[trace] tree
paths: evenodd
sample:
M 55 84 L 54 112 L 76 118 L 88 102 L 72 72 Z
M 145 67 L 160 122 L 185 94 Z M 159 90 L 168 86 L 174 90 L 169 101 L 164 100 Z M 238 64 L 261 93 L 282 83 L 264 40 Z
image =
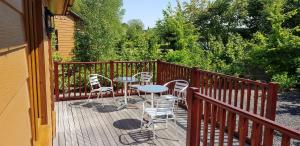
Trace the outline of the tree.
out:
M 81 56 L 89 57 L 88 61 L 89 60 L 93 61 L 108 60 L 113 60 L 116 56 L 115 50 L 118 43 L 122 35 L 122 28 L 121 19 L 124 12 L 121 8 L 122 4 L 122 0 L 81 0 L 76 3 L 78 6 L 75 7 L 78 14 L 82 17 L 83 21 L 83 27 L 78 34 L 76 39 L 78 43 L 77 48 L 75 48 L 75 58 L 79 59 L 84 57 Z M 87 56 L 85 55 L 90 54 Z

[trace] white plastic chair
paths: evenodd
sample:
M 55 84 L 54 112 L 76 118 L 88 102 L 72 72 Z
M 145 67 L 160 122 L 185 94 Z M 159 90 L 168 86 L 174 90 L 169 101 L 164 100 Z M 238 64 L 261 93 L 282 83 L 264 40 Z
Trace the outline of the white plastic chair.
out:
M 165 122 L 165 126 L 167 129 L 168 125 L 168 121 L 172 119 L 174 120 L 175 124 L 175 129 L 177 138 L 178 140 L 178 134 L 177 130 L 176 117 L 174 113 L 174 104 L 175 100 L 173 99 L 169 99 L 161 98 L 155 100 L 155 107 L 151 108 L 152 107 L 146 107 L 146 105 L 150 105 L 146 103 L 150 101 L 144 101 L 143 106 L 143 110 L 141 120 L 141 127 L 140 125 L 141 131 L 145 125 L 143 125 L 144 123 L 144 117 L 146 114 L 149 118 L 149 120 L 147 126 L 149 129 L 151 125 L 152 126 L 152 130 L 154 139 L 155 139 L 155 123 L 160 122 Z
M 138 95 L 140 96 L 140 92 L 137 89 L 138 86 L 145 85 L 151 83 L 151 82 L 153 75 L 151 72 L 140 72 L 136 74 L 131 77 L 134 78 L 138 79 L 138 82 L 132 83 L 131 83 L 128 85 L 129 89 L 138 91 Z M 131 93 L 129 91 L 129 97 Z
M 178 105 L 179 101 L 181 101 L 185 103 L 187 108 L 188 108 L 186 97 L 187 95 L 187 89 L 189 85 L 188 81 L 184 80 L 173 80 L 171 81 L 170 81 L 164 84 L 164 86 L 167 86 L 173 83 L 174 83 L 174 87 L 171 94 L 163 95 L 162 94 L 162 98 L 170 99 L 174 99 L 176 101 L 176 105 L 178 109 Z
M 92 93 L 97 93 L 97 99 L 99 99 L 99 95 L 102 99 L 103 102 L 103 94 L 106 93 L 112 93 L 113 97 L 114 102 L 115 101 L 114 97 L 115 97 L 114 93 L 113 84 L 112 80 L 104 76 L 97 74 L 90 74 L 89 77 L 89 81 L 91 88 L 91 89 L 90 93 L 88 97 L 88 101 L 87 102 L 91 101 L 90 100 L 90 96 L 91 98 Z M 110 82 L 110 86 L 104 87 L 106 86 L 101 86 L 100 81 L 99 83 L 99 78 L 102 78 L 109 81 Z

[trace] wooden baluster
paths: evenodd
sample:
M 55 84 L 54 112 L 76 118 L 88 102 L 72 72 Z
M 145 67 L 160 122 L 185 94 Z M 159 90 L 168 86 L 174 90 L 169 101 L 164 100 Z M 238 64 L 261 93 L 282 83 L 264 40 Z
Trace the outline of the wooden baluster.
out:
M 254 91 L 255 89 L 254 94 L 254 106 L 253 113 L 256 114 L 257 114 L 258 100 L 258 86 L 256 83 L 255 86 Z
M 247 134 L 247 129 L 245 128 L 248 128 L 248 119 L 244 118 L 246 117 L 240 116 L 239 115 L 239 120 L 241 124 L 239 126 L 239 145 L 241 146 L 245 146 L 245 142 Z
M 214 99 L 218 98 L 217 97 L 217 80 L 218 82 L 217 75 L 215 74 L 213 74 L 214 82 Z
M 209 90 L 210 88 L 209 92 L 209 96 L 212 97 L 212 94 L 213 90 L 212 92 L 213 86 L 213 76 L 210 72 L 209 79 Z
M 243 80 L 241 83 L 241 91 L 240 104 L 240 108 L 243 109 L 244 108 L 243 104 L 244 106 L 245 91 L 245 83 Z
M 74 96 L 75 99 L 76 95 L 76 64 L 73 64 L 73 72 L 74 70 L 73 79 L 73 86 L 74 90 L 73 88 Z
M 284 134 L 283 133 L 281 144 L 281 146 L 289 146 L 290 144 L 290 139 L 291 139 L 288 135 Z
M 215 140 L 215 135 L 216 121 L 216 116 L 217 116 L 216 114 L 217 110 L 217 106 L 216 106 L 212 104 L 211 106 L 212 106 L 211 122 L 210 139 L 210 146 L 214 146 Z
M 86 64 L 84 64 L 84 86 L 85 90 L 84 88 L 85 94 L 86 97 L 87 95 L 87 75 L 86 68 Z
M 70 98 L 70 64 L 68 64 L 67 67 L 67 71 L 68 73 L 67 72 L 68 76 L 68 98 Z
M 62 90 L 63 98 L 65 98 L 65 86 L 64 84 L 65 80 L 64 82 L 65 78 L 64 67 L 64 63 L 61 64 L 62 68 Z
M 262 88 L 261 104 L 261 114 L 259 115 L 264 116 L 265 116 L 265 107 L 266 95 L 266 91 L 265 86 L 260 87 Z
M 251 142 L 251 146 L 258 146 L 260 145 L 261 137 L 261 131 L 262 133 L 261 129 L 262 130 L 260 125 L 258 123 L 254 122 L 253 121 L 252 128 Z
M 79 69 L 79 95 L 81 98 L 82 90 L 81 77 L 81 64 L 78 65 Z
M 249 82 L 246 84 L 248 85 L 247 92 L 247 97 L 246 110 L 249 111 L 250 110 L 251 98 L 251 83 Z
M 54 80 L 55 86 L 54 85 L 55 89 L 55 100 L 58 101 L 59 99 L 59 74 L 58 70 L 59 72 L 58 67 L 59 66 L 58 62 L 54 62 L 54 78 L 55 82 Z
M 233 144 L 233 140 L 236 122 L 236 115 L 234 113 L 230 112 L 228 112 L 228 125 L 227 123 L 228 127 L 228 132 L 227 130 L 228 136 L 228 146 L 232 146 Z
M 224 135 L 225 129 L 226 115 L 226 110 L 221 108 L 219 108 L 220 114 L 220 127 L 219 142 L 219 146 L 223 146 L 224 144 Z
M 204 131 L 203 137 L 204 141 L 203 139 L 203 146 L 207 146 L 208 134 L 208 126 L 209 122 L 210 108 L 210 102 L 209 104 L 206 100 L 204 103 L 204 128 L 203 133 Z
M 239 81 L 235 79 L 234 81 L 235 83 L 235 89 L 234 102 L 234 106 L 237 107 L 238 101 L 238 97 L 239 85 Z M 241 100 L 242 100 L 243 97 L 240 97 Z M 240 104 L 241 102 L 240 100 Z
M 226 100 L 227 96 L 227 92 L 226 94 L 227 88 L 227 77 L 224 77 L 223 81 L 224 79 L 223 86 L 223 102 L 226 103 L 227 103 L 227 98 Z
M 229 85 L 228 98 L 228 102 L 231 106 L 232 100 L 232 79 L 231 78 L 227 78 L 229 79 Z

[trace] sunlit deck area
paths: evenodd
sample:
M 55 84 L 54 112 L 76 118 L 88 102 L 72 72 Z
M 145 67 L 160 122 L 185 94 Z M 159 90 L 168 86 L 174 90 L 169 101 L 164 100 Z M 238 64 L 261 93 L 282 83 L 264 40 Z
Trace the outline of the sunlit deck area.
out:
M 156 133 L 157 137 L 154 139 L 151 131 L 146 130 L 140 131 L 140 122 L 142 111 L 141 107 L 143 99 L 136 96 L 128 100 L 132 105 L 125 109 L 117 110 L 117 106 L 113 105 L 112 98 L 105 98 L 103 101 L 94 99 L 89 104 L 81 104 L 87 101 L 85 100 L 77 100 L 56 102 L 57 122 L 57 126 L 56 137 L 53 141 L 54 146 L 71 145 L 90 145 L 94 146 L 99 145 L 109 146 L 116 145 L 185 145 L 187 113 L 184 109 L 180 108 L 176 110 L 177 116 L 177 122 L 178 138 L 176 137 L 176 133 L 174 128 L 175 124 L 172 120 L 166 130 L 164 123 L 158 124 Z M 118 101 L 123 97 L 117 97 Z M 104 102 L 104 105 L 100 104 Z
M 57 127 L 56 136 L 53 140 L 53 145 L 56 146 L 81 146 L 85 145 L 94 146 L 103 146 L 126 145 L 176 145 L 181 146 L 186 145 L 187 112 L 185 109 L 181 108 L 176 109 L 176 114 L 177 118 L 176 122 L 177 126 L 178 137 L 176 136 L 175 125 L 174 121 L 168 122 L 169 126 L 166 128 L 164 123 L 157 124 L 156 131 L 156 139 L 153 138 L 153 132 L 144 128 L 141 132 L 140 127 L 140 122 L 142 111 L 142 105 L 143 99 L 137 96 L 135 96 L 129 99 L 130 106 L 125 109 L 117 110 L 117 106 L 113 105 L 112 98 L 106 98 L 102 101 L 93 98 L 89 104 L 82 104 L 88 100 L 59 101 L 55 103 L 57 115 Z M 234 139 L 234 145 L 238 145 L 238 140 Z M 218 137 L 218 129 L 216 129 L 216 137 Z M 124 97 L 115 97 L 120 100 Z M 218 144 L 217 139 L 214 144 Z M 225 133 L 225 142 L 227 137 Z M 203 130 L 203 123 L 202 128 Z

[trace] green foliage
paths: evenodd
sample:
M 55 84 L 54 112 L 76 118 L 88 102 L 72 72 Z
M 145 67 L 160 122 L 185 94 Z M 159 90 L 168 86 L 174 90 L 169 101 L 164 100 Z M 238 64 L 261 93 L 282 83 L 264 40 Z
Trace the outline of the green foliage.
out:
M 277 82 L 281 85 L 280 86 L 281 90 L 285 90 L 290 88 L 295 87 L 295 86 L 297 83 L 297 81 L 295 77 L 293 76 L 289 76 L 287 72 L 282 73 L 273 75 L 272 80 L 272 81 Z
M 75 59 L 82 61 L 89 61 L 112 60 L 116 58 L 115 48 L 117 44 L 121 37 L 122 29 L 121 18 L 123 14 L 123 10 L 121 8 L 122 4 L 122 0 L 78 0 L 80 1 L 74 4 L 78 4 L 75 8 L 76 12 L 82 17 L 83 21 L 83 27 L 80 31 L 76 36 L 76 40 L 77 42 L 75 50 Z M 83 54 L 83 56 L 80 55 Z
M 120 21 L 123 13 L 121 0 L 77 0 L 73 9 L 84 18 L 83 27 L 76 34 L 75 60 L 79 61 L 122 60 L 152 60 L 159 59 L 189 66 L 195 66 L 207 70 L 238 76 L 247 76 L 253 79 L 259 79 L 269 81 L 276 81 L 281 84 L 283 89 L 296 86 L 300 83 L 300 11 L 300 4 L 294 1 L 278 0 L 194 0 L 188 2 L 182 3 L 178 0 L 176 7 L 169 5 L 163 12 L 163 18 L 157 21 L 156 26 L 152 28 L 145 29 L 142 21 L 137 19 L 130 20 L 122 25 Z
M 53 61 L 60 62 L 63 60 L 63 59 L 59 52 L 58 51 L 54 51 L 56 52 L 53 52 L 52 57 Z

